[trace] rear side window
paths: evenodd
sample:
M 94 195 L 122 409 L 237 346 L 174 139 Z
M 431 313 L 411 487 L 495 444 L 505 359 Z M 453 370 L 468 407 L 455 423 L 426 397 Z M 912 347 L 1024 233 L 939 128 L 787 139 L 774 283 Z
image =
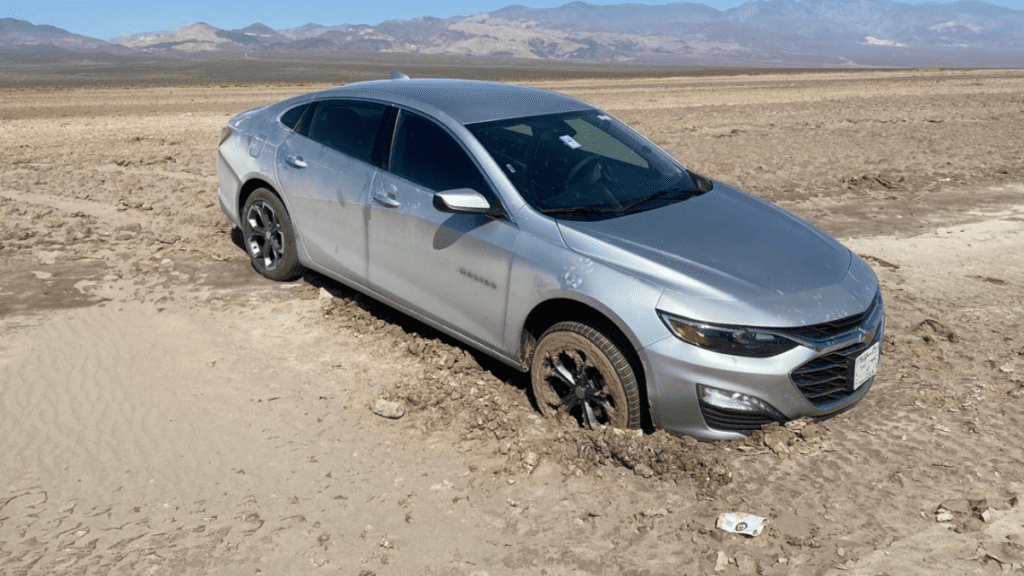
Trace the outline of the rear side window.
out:
M 370 162 L 386 108 L 382 105 L 371 103 L 329 100 L 318 103 L 309 127 L 308 137 L 331 148 L 365 162 Z
M 289 110 L 282 115 L 280 120 L 283 125 L 295 131 L 297 125 L 308 107 L 310 107 L 308 103 L 293 108 Z
M 494 204 L 493 195 L 479 170 L 459 144 L 444 129 L 423 117 L 403 111 L 400 115 L 395 135 L 391 158 L 390 169 L 393 173 L 434 191 L 441 191 L 460 188 L 470 188 L 484 195 Z

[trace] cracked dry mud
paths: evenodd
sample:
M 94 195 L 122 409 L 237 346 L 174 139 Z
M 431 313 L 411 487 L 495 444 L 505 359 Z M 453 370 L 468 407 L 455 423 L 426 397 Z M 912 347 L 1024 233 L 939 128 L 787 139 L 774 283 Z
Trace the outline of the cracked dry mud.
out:
M 317 87 L 290 85 L 3 89 L 0 139 L 0 574 L 508 574 L 992 574 L 1023 569 L 1024 507 L 1017 504 L 1024 483 L 1024 78 L 1020 71 L 870 71 L 665 79 L 531 81 L 593 102 L 636 126 L 693 168 L 777 202 L 839 237 L 878 271 L 890 315 L 881 368 L 870 395 L 856 408 L 827 422 L 772 426 L 739 443 L 703 443 L 666 435 L 582 430 L 567 422 L 543 420 L 531 406 L 524 376 L 320 275 L 278 285 L 256 276 L 216 203 L 215 138 L 231 114 Z M 769 518 L 768 530 L 753 539 L 722 533 L 714 524 L 721 512 L 748 512 Z M 374 414 L 392 404 L 401 408 L 400 419 Z

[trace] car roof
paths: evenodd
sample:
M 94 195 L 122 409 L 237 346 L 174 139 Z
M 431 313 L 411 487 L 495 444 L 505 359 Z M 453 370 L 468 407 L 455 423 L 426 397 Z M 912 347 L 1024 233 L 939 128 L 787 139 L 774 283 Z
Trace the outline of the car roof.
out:
M 323 92 L 326 97 L 361 97 L 407 105 L 428 112 L 442 112 L 464 125 L 481 122 L 594 109 L 591 105 L 571 97 L 545 90 L 509 84 L 482 81 L 447 79 L 394 79 L 353 83 Z

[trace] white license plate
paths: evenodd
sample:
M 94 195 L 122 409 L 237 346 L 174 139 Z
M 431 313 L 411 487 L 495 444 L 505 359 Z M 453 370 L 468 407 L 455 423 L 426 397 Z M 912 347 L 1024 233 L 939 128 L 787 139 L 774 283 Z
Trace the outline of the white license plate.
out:
M 856 390 L 868 380 L 876 374 L 879 359 L 880 347 L 880 343 L 876 343 L 859 355 L 855 362 L 855 369 L 853 389 Z

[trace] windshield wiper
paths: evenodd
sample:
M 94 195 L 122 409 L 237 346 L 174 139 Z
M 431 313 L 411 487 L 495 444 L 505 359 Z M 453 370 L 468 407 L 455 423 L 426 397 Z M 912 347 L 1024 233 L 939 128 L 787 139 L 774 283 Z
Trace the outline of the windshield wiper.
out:
M 637 200 L 623 206 L 619 211 L 627 212 L 640 205 L 657 199 L 674 195 L 678 193 L 686 193 L 686 195 L 692 195 L 698 192 L 687 187 L 674 186 L 659 191 L 646 197 Z
M 618 213 L 621 209 L 610 207 L 601 208 L 593 206 L 570 206 L 568 207 L 556 207 L 540 209 L 540 212 L 547 215 L 560 214 L 601 214 Z

